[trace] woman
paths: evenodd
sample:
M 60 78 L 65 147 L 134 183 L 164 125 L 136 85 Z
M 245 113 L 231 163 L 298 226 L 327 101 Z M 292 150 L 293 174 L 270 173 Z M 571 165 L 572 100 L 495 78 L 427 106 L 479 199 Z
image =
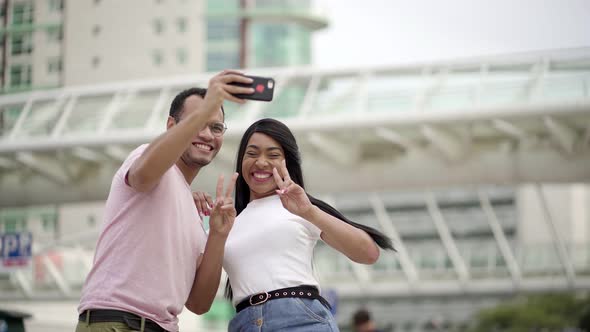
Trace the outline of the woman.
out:
M 319 238 L 357 263 L 372 264 L 379 258 L 379 248 L 393 249 L 390 239 L 375 229 L 352 222 L 326 203 L 305 193 L 298 146 L 292 132 L 282 123 L 273 119 L 262 119 L 251 125 L 242 138 L 239 148 L 236 170 L 241 174 L 236 183 L 235 206 L 238 215 L 226 242 L 223 266 L 229 277 L 226 287 L 226 295 L 236 307 L 237 314 L 230 323 L 229 331 L 298 331 L 339 331 L 327 301 L 319 295 L 319 284 L 312 271 L 313 250 Z M 201 193 L 196 203 L 202 213 L 207 214 L 205 198 Z

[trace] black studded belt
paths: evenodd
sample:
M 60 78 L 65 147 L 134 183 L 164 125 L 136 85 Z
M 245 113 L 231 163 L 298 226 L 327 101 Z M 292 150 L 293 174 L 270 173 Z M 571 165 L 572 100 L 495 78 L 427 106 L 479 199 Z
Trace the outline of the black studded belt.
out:
M 317 299 L 330 310 L 330 304 L 320 295 L 318 290 L 315 286 L 304 285 L 303 286 L 284 288 L 271 291 L 253 294 L 236 305 L 236 313 L 248 307 L 262 304 L 268 301 L 281 298 L 300 298 Z

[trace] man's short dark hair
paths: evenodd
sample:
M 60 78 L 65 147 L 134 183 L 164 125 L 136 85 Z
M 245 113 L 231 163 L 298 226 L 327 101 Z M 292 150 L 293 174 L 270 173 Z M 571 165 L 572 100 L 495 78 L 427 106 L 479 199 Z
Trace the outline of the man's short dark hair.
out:
M 368 310 L 364 309 L 359 309 L 354 313 L 353 318 L 353 324 L 354 326 L 358 326 L 370 321 L 371 320 L 371 316 Z
M 192 95 L 196 95 L 202 97 L 200 98 L 205 98 L 208 89 L 193 87 L 182 91 L 177 94 L 173 100 L 171 104 L 169 112 L 169 116 L 175 118 L 176 122 L 180 121 L 180 117 L 182 113 L 184 103 L 187 98 Z M 223 106 L 220 107 L 224 116 L 224 111 Z

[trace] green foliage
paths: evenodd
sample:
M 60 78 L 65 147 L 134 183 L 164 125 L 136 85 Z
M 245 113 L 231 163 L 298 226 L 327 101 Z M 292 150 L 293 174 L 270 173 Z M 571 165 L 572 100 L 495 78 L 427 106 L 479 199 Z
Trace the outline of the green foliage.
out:
M 506 303 L 501 304 L 494 308 L 483 310 L 477 316 L 471 332 L 488 332 L 492 331 L 513 332 L 544 331 L 544 332 L 561 331 L 567 328 L 574 328 L 578 327 L 588 331 L 586 326 L 584 322 L 590 322 L 590 298 L 587 296 L 579 296 L 569 294 L 555 294 L 541 295 L 526 297 L 519 297 Z

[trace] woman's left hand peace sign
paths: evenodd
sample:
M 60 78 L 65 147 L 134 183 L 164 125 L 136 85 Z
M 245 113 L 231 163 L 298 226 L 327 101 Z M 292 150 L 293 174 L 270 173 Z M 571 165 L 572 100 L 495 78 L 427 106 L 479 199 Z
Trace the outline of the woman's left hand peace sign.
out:
M 296 183 L 292 181 L 287 169 L 285 160 L 283 160 L 279 171 L 277 168 L 273 168 L 273 173 L 275 181 L 278 187 L 276 191 L 279 196 L 284 207 L 290 212 L 300 216 L 304 215 L 313 207 L 304 189 Z

